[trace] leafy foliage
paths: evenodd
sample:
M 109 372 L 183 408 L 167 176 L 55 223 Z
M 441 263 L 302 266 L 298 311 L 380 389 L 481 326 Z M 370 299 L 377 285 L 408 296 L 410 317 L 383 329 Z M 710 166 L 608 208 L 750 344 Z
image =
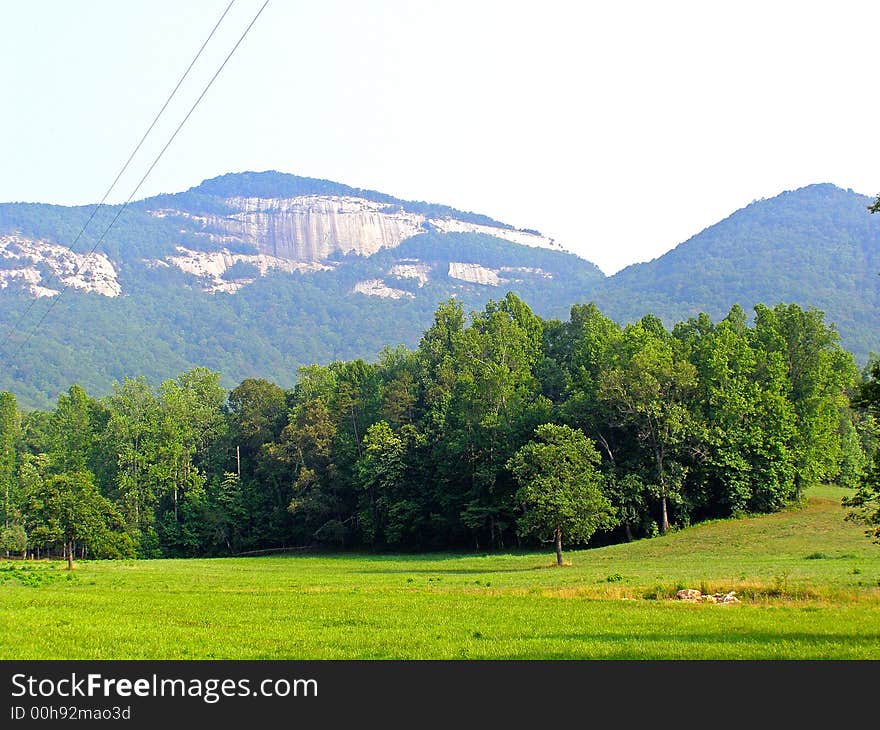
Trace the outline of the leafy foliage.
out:
M 520 246 L 475 234 L 428 234 L 413 239 L 413 245 L 433 249 L 434 279 L 421 289 L 412 284 L 418 295 L 415 300 L 389 300 L 352 293 L 355 284 L 360 280 L 383 277 L 395 262 L 413 256 L 407 242 L 399 249 L 381 252 L 369 258 L 350 256 L 336 270 L 305 275 L 274 273 L 232 295 L 203 293 L 192 278 L 175 269 L 145 267 L 137 262 L 123 267 L 122 275 L 126 296 L 115 299 L 68 289 L 62 305 L 55 307 L 33 338 L 0 373 L 0 387 L 15 392 L 22 405 L 47 408 L 74 379 L 90 392 L 106 394 L 114 381 L 142 375 L 154 385 L 176 373 L 200 365 L 224 373 L 224 385 L 229 388 L 247 377 L 266 377 L 284 387 L 293 386 L 298 368 L 313 362 L 326 363 L 336 359 L 375 358 L 384 345 L 414 346 L 430 321 L 436 304 L 454 294 L 468 307 L 483 307 L 493 288 L 446 278 L 447 265 L 465 250 L 472 251 L 462 260 L 493 266 L 507 255 L 510 264 L 536 262 L 555 277 L 521 275 L 507 285 L 525 298 L 546 302 L 541 312 L 546 316 L 564 316 L 568 302 L 601 283 L 601 271 L 571 255 Z M 41 300 L 35 306 L 25 293 L 4 290 L 0 300 L 0 321 L 14 323 L 30 308 L 0 359 L 9 358 L 45 312 L 48 302 Z M 390 287 L 407 287 L 406 281 L 387 277 Z
M 609 528 L 616 524 L 612 505 L 602 491 L 603 476 L 597 467 L 600 461 L 599 453 L 580 430 L 553 424 L 544 424 L 535 429 L 535 438 L 519 449 L 507 465 L 520 485 L 517 498 L 524 506 L 524 512 L 518 523 L 519 529 L 526 535 L 535 533 L 541 536 L 551 536 L 556 545 L 558 565 L 562 565 L 562 536 L 582 542 L 588 541 L 599 527 Z
M 0 356 L 0 387 L 14 392 L 23 406 L 46 408 L 75 380 L 92 394 L 109 394 L 113 381 L 143 375 L 152 386 L 182 371 L 201 365 L 223 373 L 223 385 L 230 389 L 245 378 L 265 377 L 285 388 L 294 386 L 297 369 L 310 363 L 361 358 L 374 361 L 384 345 L 414 347 L 438 303 L 455 295 L 467 310 L 482 308 L 498 289 L 449 278 L 449 262 L 474 263 L 501 271 L 505 289 L 530 302 L 541 317 L 567 318 L 570 303 L 594 301 L 618 323 L 633 323 L 652 312 L 668 326 L 703 312 L 719 320 L 734 306 L 782 300 L 821 309 L 862 364 L 880 345 L 874 314 L 880 301 L 880 221 L 866 213 L 867 198 L 829 185 L 811 186 L 750 205 L 653 262 L 636 265 L 606 279 L 594 265 L 570 254 L 518 245 L 483 234 L 425 232 L 370 257 L 342 256 L 335 270 L 306 274 L 272 273 L 232 295 L 204 293 L 196 279 L 174 268 L 145 266 L 144 260 L 173 254 L 175 245 L 207 251 L 220 245 L 207 236 L 181 232 L 181 221 L 171 215 L 152 215 L 171 207 L 191 214 L 228 214 L 226 197 L 310 194 L 357 194 L 415 211 L 419 205 L 325 181 L 266 172 L 221 176 L 179 195 L 159 196 L 128 207 L 100 247 L 116 264 L 125 295 L 115 299 L 70 290 L 14 360 L 9 359 L 47 310 L 49 300 L 34 301 L 13 284 L 0 293 L 0 320 L 8 327 L 29 310 Z M 0 205 L 0 233 L 12 231 L 70 246 L 93 209 L 18 203 Z M 414 296 L 393 301 L 352 292 L 356 282 L 375 278 Z M 75 247 L 88 252 L 119 209 L 103 207 Z M 389 275 L 390 267 L 414 258 L 432 269 L 427 284 Z M 496 221 L 430 205 L 431 213 L 498 227 Z M 242 263 L 225 276 L 250 278 L 255 271 Z
M 851 508 L 847 518 L 867 525 L 867 534 L 873 537 L 875 542 L 880 543 L 880 451 L 877 451 L 870 465 L 865 469 L 855 492 L 843 500 L 844 505 Z M 862 384 L 854 400 L 854 405 L 869 416 L 868 425 L 876 435 L 877 420 L 880 415 L 880 361 L 875 360 L 871 363 L 866 379 Z
M 295 546 L 361 547 L 402 550 L 459 547 L 499 549 L 552 536 L 561 562 L 562 546 L 649 536 L 677 525 L 750 511 L 770 513 L 798 500 L 805 488 L 820 482 L 857 483 L 876 449 L 873 422 L 850 407 L 847 395 L 859 386 L 861 376 L 820 313 L 793 305 L 757 306 L 752 326 L 738 307 L 717 324 L 704 314 L 668 329 L 653 315 L 621 328 L 592 305 L 572 307 L 568 321 L 542 319 L 513 293 L 468 314 L 458 298 L 441 303 L 416 348 L 386 348 L 374 364 L 359 359 L 300 367 L 295 387 L 286 390 L 262 378 L 247 378 L 227 392 L 217 371 L 197 367 L 153 387 L 143 377 L 116 382 L 111 395 L 96 399 L 76 384 L 60 395 L 52 411 L 20 413 L 11 393 L 0 394 L 0 462 L 6 526 L 21 528 L 3 538 L 12 545 L 25 532 L 29 550 L 65 550 L 68 554 L 166 556 L 217 555 Z M 878 388 L 868 380 L 865 397 Z
M 609 279 L 602 292 L 594 296 L 598 304 L 617 321 L 635 321 L 648 312 L 661 316 L 667 324 L 705 312 L 717 319 L 735 305 L 749 307 L 758 302 L 786 301 L 822 310 L 836 327 L 848 348 L 864 363 L 870 352 L 880 350 L 880 333 L 877 328 L 876 313 L 880 298 L 880 221 L 865 212 L 870 199 L 825 183 L 786 192 L 773 198 L 754 202 L 700 233 L 654 261 L 630 266 Z

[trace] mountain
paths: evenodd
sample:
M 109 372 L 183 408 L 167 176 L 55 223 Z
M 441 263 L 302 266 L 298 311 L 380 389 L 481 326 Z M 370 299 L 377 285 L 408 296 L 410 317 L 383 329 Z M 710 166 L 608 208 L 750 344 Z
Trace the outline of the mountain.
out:
M 869 351 L 880 350 L 880 329 L 876 321 L 880 259 L 880 217 L 867 214 L 868 198 L 826 184 L 810 186 L 751 204 L 652 262 L 632 266 L 611 277 L 534 230 L 518 229 L 479 214 L 316 179 L 271 172 L 222 175 L 183 192 L 140 200 L 120 212 L 119 206 L 103 206 L 77 239 L 95 209 L 24 203 L 0 203 L 0 342 L 0 389 L 11 389 L 26 407 L 46 406 L 74 381 L 94 394 L 107 393 L 114 380 L 142 374 L 155 383 L 199 364 L 220 371 L 228 387 L 247 377 L 264 377 L 290 387 L 300 365 L 337 359 L 374 358 L 385 345 L 415 345 L 439 302 L 455 295 L 471 310 L 514 290 L 542 316 L 567 318 L 571 304 L 592 301 L 622 323 L 652 312 L 670 324 L 704 311 L 718 318 L 737 302 L 749 311 L 756 302 L 792 301 L 821 308 L 839 328 L 845 344 L 864 361 Z
M 0 205 L 0 315 L 5 339 L 10 323 L 19 323 L 3 350 L 0 389 L 12 389 L 24 404 L 44 406 L 75 380 L 94 393 L 107 392 L 113 380 L 141 373 L 156 382 L 198 364 L 220 370 L 229 386 L 248 376 L 262 376 L 289 387 L 301 365 L 335 359 L 374 358 L 384 345 L 415 345 L 439 301 L 456 295 L 469 308 L 481 308 L 487 299 L 515 290 L 546 316 L 566 316 L 570 304 L 603 285 L 603 272 L 534 230 L 520 230 L 485 216 L 427 203 L 408 201 L 323 180 L 266 172 L 220 176 L 182 193 L 146 199 L 126 208 L 102 241 L 101 236 L 120 211 L 112 205 L 101 209 L 77 240 L 94 208 L 15 203 Z M 62 290 L 66 292 L 28 341 L 27 337 Z
M 610 278 L 595 299 L 600 308 L 617 321 L 632 321 L 647 313 L 656 313 L 669 325 L 704 312 L 716 319 L 725 315 L 735 303 L 749 311 L 757 303 L 791 302 L 824 310 L 827 320 L 836 324 L 844 345 L 864 363 L 871 351 L 880 352 L 880 275 L 880 217 L 866 211 L 873 199 L 829 184 L 815 184 L 750 204 L 651 262 L 630 266 Z

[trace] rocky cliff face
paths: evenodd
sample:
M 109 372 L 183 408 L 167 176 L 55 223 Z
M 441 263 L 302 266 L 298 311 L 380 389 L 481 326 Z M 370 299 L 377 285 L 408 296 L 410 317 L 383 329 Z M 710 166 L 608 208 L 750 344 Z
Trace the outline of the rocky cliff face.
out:
M 111 297 L 120 296 L 121 287 L 117 279 L 117 272 L 107 256 L 101 253 L 94 253 L 90 255 L 78 254 L 66 247 L 42 240 L 36 240 L 17 235 L 0 236 L 0 289 L 16 284 L 26 287 L 32 296 L 41 297 L 55 296 L 66 286 Z
M 185 211 L 164 208 L 152 211 L 153 215 L 162 217 L 172 215 L 192 221 L 194 233 L 205 237 L 219 245 L 244 244 L 255 248 L 260 254 L 290 261 L 307 263 L 325 261 L 350 253 L 369 256 L 384 248 L 394 248 L 404 240 L 430 228 L 444 232 L 472 232 L 488 234 L 520 244 L 562 250 L 553 240 L 530 232 L 476 224 L 449 218 L 429 218 L 421 214 L 404 211 L 401 207 L 355 197 L 310 195 L 290 198 L 231 197 L 224 201 L 230 213 L 223 215 L 193 215 Z
M 165 261 L 153 261 L 154 265 L 172 265 L 203 280 L 205 290 L 211 292 L 222 291 L 233 293 L 245 285 L 252 282 L 253 278 L 243 278 L 227 279 L 223 277 L 237 263 L 247 264 L 253 267 L 257 275 L 265 276 L 269 270 L 275 269 L 290 273 L 296 271 L 305 272 L 327 270 L 332 268 L 322 264 L 291 261 L 283 258 L 261 254 L 257 255 L 235 254 L 225 250 L 204 252 L 190 250 L 183 247 L 177 247 L 178 255 L 168 257 Z
M 562 251 L 558 243 L 534 231 L 514 229 L 487 216 L 464 212 L 447 206 L 407 201 L 330 182 L 271 173 L 247 173 L 236 176 L 222 176 L 183 193 L 155 197 L 131 208 L 131 216 L 118 224 L 112 234 L 122 233 L 107 249 L 111 254 L 80 255 L 61 245 L 78 224 L 60 224 L 66 211 L 33 205 L 0 207 L 0 288 L 24 288 L 34 297 L 52 297 L 66 286 L 111 297 L 123 294 L 116 270 L 129 262 L 152 268 L 175 268 L 189 275 L 202 291 L 234 293 L 272 270 L 308 274 L 348 265 L 342 259 L 351 254 L 367 258 L 429 231 L 428 244 L 415 244 L 419 258 L 401 258 L 381 272 L 381 279 L 366 278 L 349 291 L 386 298 L 412 298 L 412 280 L 420 288 L 438 280 L 496 287 L 542 274 L 539 270 L 532 271 L 485 267 L 472 262 L 457 263 L 435 256 L 434 246 L 445 247 L 445 233 L 453 239 L 463 234 L 476 234 L 527 246 Z M 364 271 L 375 276 L 380 271 Z
M 448 279 L 457 281 L 452 287 L 459 290 L 463 287 L 457 282 L 493 287 L 498 287 L 515 282 L 520 283 L 526 280 L 551 280 L 553 275 L 539 268 L 529 267 L 508 267 L 492 268 L 473 263 L 461 262 L 449 262 L 445 269 Z M 389 268 L 385 274 L 386 278 L 392 282 L 410 279 L 415 279 L 419 288 L 423 287 L 429 282 L 437 279 L 439 264 L 420 261 L 416 259 L 408 259 Z M 352 291 L 369 296 L 385 298 L 414 298 L 413 294 L 390 285 L 385 279 L 372 279 L 358 282 Z
M 448 266 L 448 276 L 452 278 L 472 283 L 491 286 L 498 286 L 508 281 L 499 275 L 499 271 L 476 264 L 459 262 L 450 262 Z
M 301 262 L 315 262 L 350 253 L 368 256 L 385 247 L 392 247 L 421 231 L 421 217 L 400 211 L 388 210 L 388 206 L 363 199 L 343 197 L 304 196 L 290 199 L 233 198 L 225 201 L 236 212 L 228 216 L 210 216 L 205 219 L 206 226 L 221 231 L 235 240 L 255 246 L 260 253 L 278 258 Z

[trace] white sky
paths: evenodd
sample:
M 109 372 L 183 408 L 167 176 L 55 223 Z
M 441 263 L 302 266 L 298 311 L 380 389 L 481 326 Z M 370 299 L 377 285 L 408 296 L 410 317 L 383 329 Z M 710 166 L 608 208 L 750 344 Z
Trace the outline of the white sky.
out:
M 679 2 L 519 2 L 515 0 L 384 0 L 273 0 L 137 197 L 181 190 L 224 172 L 271 169 L 323 178 L 487 214 L 520 227 L 536 228 L 611 273 L 632 262 L 651 259 L 753 200 L 815 182 L 830 182 L 871 195 L 880 191 L 880 160 L 877 69 L 880 2 Z M 229 0 L 0 0 L 0 200 L 80 204 L 98 201 Z M 237 0 L 213 43 L 111 200 L 124 200 L 263 1 Z

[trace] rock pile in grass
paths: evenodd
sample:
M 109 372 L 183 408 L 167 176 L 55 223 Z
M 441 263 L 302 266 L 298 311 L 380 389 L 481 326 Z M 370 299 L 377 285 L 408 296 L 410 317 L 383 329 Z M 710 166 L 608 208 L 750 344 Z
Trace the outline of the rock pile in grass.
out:
M 740 601 L 736 596 L 736 591 L 730 591 L 726 593 L 703 594 L 700 590 L 694 589 L 680 589 L 675 595 L 675 599 L 690 602 L 701 602 L 725 605 L 739 603 Z

